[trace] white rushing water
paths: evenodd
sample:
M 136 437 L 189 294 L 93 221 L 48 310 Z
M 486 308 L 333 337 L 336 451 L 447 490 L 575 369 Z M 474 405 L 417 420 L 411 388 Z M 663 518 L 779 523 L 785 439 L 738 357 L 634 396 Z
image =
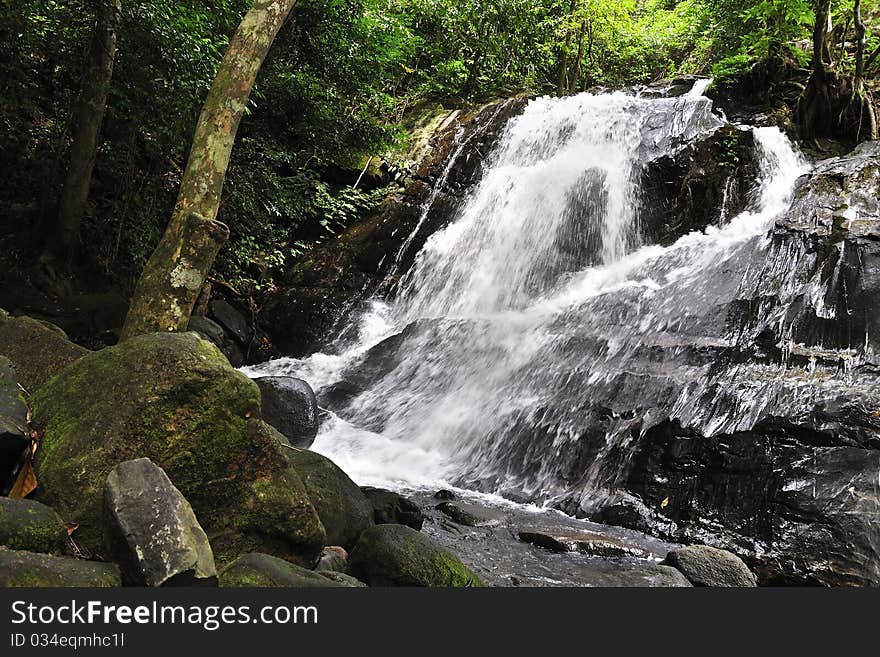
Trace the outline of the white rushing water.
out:
M 796 180 L 807 168 L 785 136 L 774 127 L 753 130 L 761 161 L 757 192 L 749 210 L 700 232 L 685 235 L 669 246 L 642 244 L 638 171 L 645 161 L 671 152 L 720 126 L 700 85 L 679 99 L 650 100 L 617 93 L 534 100 L 507 125 L 480 181 L 461 205 L 454 220 L 427 240 L 392 301 L 374 300 L 357 322 L 356 339 L 304 359 L 280 359 L 245 371 L 251 375 L 281 374 L 302 377 L 318 389 L 336 382 L 374 346 L 410 325 L 393 366 L 370 383 L 341 414 L 325 421 L 313 448 L 331 457 L 359 483 L 438 486 L 456 483 L 492 492 L 514 491 L 545 501 L 598 478 L 604 454 L 619 442 L 626 419 L 613 412 L 606 423 L 605 447 L 582 463 L 571 446 L 583 438 L 583 419 L 599 406 L 674 406 L 682 414 L 692 413 L 699 392 L 689 385 L 702 368 L 675 359 L 694 343 L 723 344 L 730 338 L 720 330 L 696 330 L 711 325 L 720 303 L 735 296 L 748 262 L 741 255 L 762 249 L 763 235 L 788 205 Z M 655 373 L 642 357 L 646 345 L 671 355 Z M 656 373 L 665 384 L 652 386 L 650 377 Z

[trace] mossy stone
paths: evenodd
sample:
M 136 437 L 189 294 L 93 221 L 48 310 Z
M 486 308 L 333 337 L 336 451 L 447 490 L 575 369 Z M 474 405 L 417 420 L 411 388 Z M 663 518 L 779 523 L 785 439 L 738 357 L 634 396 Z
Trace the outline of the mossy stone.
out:
M 438 545 L 428 536 L 407 526 L 394 524 L 381 524 L 365 530 L 350 556 L 349 570 L 352 575 L 372 586 L 470 587 L 480 587 L 484 585 L 480 578 L 457 558 Z
M 69 341 L 58 327 L 49 328 L 47 323 L 23 316 L 5 318 L 0 324 L 0 354 L 9 358 L 15 369 L 18 381 L 30 394 L 73 362 L 89 353 L 88 350 Z
M 252 381 L 234 369 L 214 345 L 192 333 L 156 333 L 142 335 L 78 359 L 32 396 L 33 422 L 45 431 L 37 462 L 39 496 L 57 509 L 67 520 L 79 523 L 78 540 L 95 552 L 102 552 L 101 505 L 103 484 L 112 467 L 124 461 L 146 456 L 163 470 L 191 504 L 214 549 L 217 561 L 233 558 L 244 549 L 262 549 L 286 558 L 314 562 L 324 543 L 324 531 L 300 481 L 281 454 L 272 432 L 260 419 L 260 391 Z
M 363 531 L 373 525 L 373 507 L 360 488 L 337 466 L 328 458 L 313 451 L 291 447 L 289 443 L 285 445 L 284 452 L 289 462 L 299 475 L 326 531 L 328 544 L 341 546 L 347 549 L 354 545 Z
M 121 587 L 121 579 L 118 567 L 114 564 L 89 561 L 16 550 L 0 549 L 0 588 L 31 587 Z
M 289 587 L 293 588 L 338 587 L 351 585 L 329 579 L 314 571 L 308 570 L 297 565 L 269 555 L 260 553 L 251 553 L 242 556 L 231 563 L 220 573 L 219 582 L 221 587 L 277 588 Z
M 60 516 L 51 508 L 34 500 L 0 497 L 0 545 L 13 550 L 24 550 L 32 552 L 53 553 L 60 553 L 66 544 L 67 536 L 66 525 Z

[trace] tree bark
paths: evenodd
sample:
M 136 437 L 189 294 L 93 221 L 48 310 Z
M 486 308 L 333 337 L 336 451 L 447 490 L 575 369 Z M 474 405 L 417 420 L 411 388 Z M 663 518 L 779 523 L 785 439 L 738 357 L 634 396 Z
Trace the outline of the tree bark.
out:
M 228 235 L 226 226 L 216 221 L 226 172 L 237 131 L 258 73 L 271 45 L 294 5 L 296 0 L 254 0 L 231 40 L 204 105 L 197 125 L 175 208 L 161 241 L 145 266 L 132 299 L 121 337 L 124 340 L 145 332 L 186 330 L 191 312 L 215 257 Z
M 105 112 L 116 52 L 116 33 L 121 16 L 121 0 L 97 0 L 95 8 L 95 24 L 87 57 L 87 62 L 73 122 L 74 128 L 68 169 L 58 208 L 55 225 L 49 227 L 46 240 L 48 255 L 69 265 L 79 246 L 80 228 L 87 204 L 94 165 L 99 144 L 99 135 Z

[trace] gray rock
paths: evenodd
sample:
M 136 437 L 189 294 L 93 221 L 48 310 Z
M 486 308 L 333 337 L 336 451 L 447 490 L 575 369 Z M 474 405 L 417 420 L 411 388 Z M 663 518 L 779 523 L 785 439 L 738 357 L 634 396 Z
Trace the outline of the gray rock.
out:
M 205 533 L 199 524 L 190 505 L 169 479 L 165 472 L 146 457 L 118 464 L 107 477 L 104 492 L 104 516 L 107 551 L 120 565 L 125 583 L 129 585 L 161 586 L 166 585 L 215 585 L 218 578 L 212 551 Z
M 376 524 L 400 524 L 408 526 L 418 531 L 422 528 L 424 521 L 424 516 L 419 506 L 407 498 L 395 492 L 383 489 L 371 487 L 360 487 L 364 494 L 373 506 L 374 513 L 373 517 Z
M 458 524 L 470 527 L 492 526 L 497 525 L 503 520 L 503 514 L 496 509 L 489 509 L 476 504 L 441 502 L 435 508 Z
M 324 572 L 334 572 L 345 573 L 348 568 L 348 552 L 343 548 L 339 546 L 329 546 L 324 548 L 314 569 L 315 571 Z
M 367 585 L 359 580 L 347 574 L 335 571 L 320 571 L 320 575 L 333 582 L 349 587 L 366 587 Z
M 119 568 L 114 564 L 104 563 L 0 548 L 0 588 L 25 587 L 29 588 L 40 587 L 117 587 L 121 585 Z
M 273 588 L 302 588 L 351 586 L 325 576 L 325 574 L 312 571 L 273 556 L 261 553 L 249 553 L 238 558 L 221 571 L 219 578 L 220 587 Z
M 247 346 L 250 342 L 252 334 L 251 326 L 245 316 L 230 304 L 222 299 L 215 299 L 210 301 L 209 305 L 210 313 L 213 319 L 236 339 L 240 345 Z
M 724 587 L 753 587 L 757 585 L 755 576 L 738 556 L 725 550 L 703 545 L 697 545 L 676 549 L 668 554 L 664 563 L 677 569 L 695 586 Z
M 298 378 L 282 376 L 268 376 L 254 379 L 261 391 L 262 399 L 261 407 L 263 419 L 286 436 L 293 446 L 307 448 L 312 445 L 319 429 L 319 412 L 317 400 L 314 391 L 308 383 Z
M 577 551 L 589 555 L 607 557 L 635 557 L 644 558 L 648 556 L 648 552 L 637 546 L 628 544 L 616 538 L 588 531 L 561 531 L 549 532 L 539 529 L 527 529 L 517 533 L 520 540 L 560 553 Z
M 20 391 L 11 361 L 5 357 L 0 356 L 0 492 L 11 488 L 13 471 L 20 462 L 23 452 L 30 442 L 27 434 L 28 410 Z
M 373 508 L 359 487 L 339 468 L 329 459 L 315 452 L 288 446 L 283 451 L 289 463 L 301 478 L 305 486 L 306 491 L 326 531 L 326 543 L 350 549 L 357 541 L 362 532 L 373 525 Z
M 23 550 L 31 552 L 61 553 L 67 541 L 67 531 L 65 523 L 53 509 L 34 500 L 0 497 L 0 545 L 13 550 Z
M 245 356 L 241 348 L 220 325 L 208 318 L 203 316 L 194 316 L 190 318 L 188 325 L 188 330 L 195 332 L 217 346 L 234 367 L 241 367 L 245 362 Z

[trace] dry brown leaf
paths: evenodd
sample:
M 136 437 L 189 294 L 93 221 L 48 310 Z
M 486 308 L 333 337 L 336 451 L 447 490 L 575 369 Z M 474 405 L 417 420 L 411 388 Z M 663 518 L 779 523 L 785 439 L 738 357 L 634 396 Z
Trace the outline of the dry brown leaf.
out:
M 69 537 L 78 529 L 79 525 L 78 523 L 72 522 L 66 522 L 67 535 Z
M 22 465 L 15 482 L 9 494 L 10 498 L 24 498 L 37 488 L 37 480 L 32 463 L 29 459 Z
M 669 498 L 668 496 L 661 502 L 660 506 L 661 508 L 665 508 L 669 503 Z

